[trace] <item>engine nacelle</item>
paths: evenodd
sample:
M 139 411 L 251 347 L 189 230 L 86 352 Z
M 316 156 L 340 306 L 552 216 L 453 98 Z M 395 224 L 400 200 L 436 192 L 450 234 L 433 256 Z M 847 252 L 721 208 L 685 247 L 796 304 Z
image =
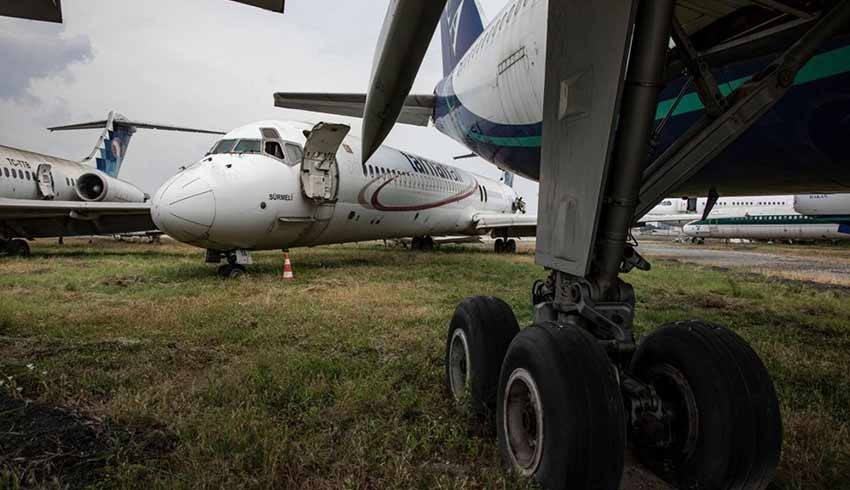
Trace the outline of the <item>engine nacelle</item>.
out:
M 99 172 L 90 172 L 80 176 L 77 180 L 76 188 L 76 192 L 79 198 L 84 201 L 95 202 L 105 201 L 106 202 L 146 202 L 149 196 L 138 188 L 126 182 L 111 177 Z
M 799 195 L 794 197 L 794 208 L 798 213 L 809 216 L 840 215 L 845 215 L 850 214 L 850 194 L 813 194 L 809 195 Z

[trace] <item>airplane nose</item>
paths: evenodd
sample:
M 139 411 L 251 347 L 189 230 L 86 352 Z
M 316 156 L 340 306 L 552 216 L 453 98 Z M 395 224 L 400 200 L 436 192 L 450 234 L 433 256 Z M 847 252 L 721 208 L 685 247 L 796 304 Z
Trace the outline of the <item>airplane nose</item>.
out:
M 155 195 L 152 201 L 152 219 L 159 229 L 178 241 L 189 243 L 206 237 L 215 221 L 216 212 L 214 192 L 208 182 L 195 173 L 183 173 L 166 182 Z

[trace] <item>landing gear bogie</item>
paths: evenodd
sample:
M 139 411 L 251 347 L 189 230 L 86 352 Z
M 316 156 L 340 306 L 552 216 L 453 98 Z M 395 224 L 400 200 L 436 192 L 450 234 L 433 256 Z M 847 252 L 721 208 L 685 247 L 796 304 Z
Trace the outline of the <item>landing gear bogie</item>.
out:
M 507 239 L 497 238 L 494 243 L 494 249 L 495 253 L 500 254 L 515 254 L 517 251 L 517 244 L 516 240 L 512 239 Z
M 435 243 L 432 237 L 428 236 L 422 237 L 413 237 L 411 241 L 411 250 L 418 251 L 428 252 L 432 252 L 435 247 Z
M 446 355 L 446 383 L 455 402 L 463 399 L 464 393 L 478 412 L 495 410 L 496 431 L 502 460 L 510 470 L 549 489 L 581 488 L 618 490 L 623 470 L 626 436 L 644 465 L 678 488 L 710 489 L 725 488 L 765 489 L 771 481 L 779 461 L 782 433 L 778 399 L 764 364 L 744 340 L 726 328 L 697 321 L 680 322 L 658 328 L 636 348 L 600 337 L 604 329 L 594 328 L 591 320 L 576 312 L 552 321 L 541 321 L 518 333 L 513 313 L 506 304 L 494 298 L 473 297 L 464 301 L 457 309 L 448 332 Z M 544 284 L 536 298 L 547 297 Z M 588 304 L 583 307 L 604 309 L 609 306 Z

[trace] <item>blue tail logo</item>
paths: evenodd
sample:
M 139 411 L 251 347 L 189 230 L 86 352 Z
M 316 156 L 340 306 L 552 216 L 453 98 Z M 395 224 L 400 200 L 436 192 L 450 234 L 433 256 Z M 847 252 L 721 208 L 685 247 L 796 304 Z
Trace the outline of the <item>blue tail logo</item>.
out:
M 95 165 L 98 170 L 112 177 L 117 177 L 121 169 L 132 136 L 135 132 L 135 127 L 124 122 L 128 121 L 121 115 L 110 112 L 109 116 L 106 122 L 106 126 L 99 140 L 97 145 L 88 160 L 94 160 Z
M 484 31 L 484 26 L 481 13 L 475 0 L 448 0 L 446 9 L 441 20 L 443 63 L 444 76 L 448 76 L 457 65 L 466 53 Z

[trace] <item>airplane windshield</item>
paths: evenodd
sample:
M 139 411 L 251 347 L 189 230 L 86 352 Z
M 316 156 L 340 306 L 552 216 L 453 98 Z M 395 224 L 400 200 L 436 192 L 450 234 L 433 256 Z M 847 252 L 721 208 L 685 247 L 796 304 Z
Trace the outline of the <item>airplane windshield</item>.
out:
M 212 148 L 208 154 L 239 153 L 261 153 L 261 140 L 245 139 L 240 140 L 232 139 L 226 139 L 220 141 Z

